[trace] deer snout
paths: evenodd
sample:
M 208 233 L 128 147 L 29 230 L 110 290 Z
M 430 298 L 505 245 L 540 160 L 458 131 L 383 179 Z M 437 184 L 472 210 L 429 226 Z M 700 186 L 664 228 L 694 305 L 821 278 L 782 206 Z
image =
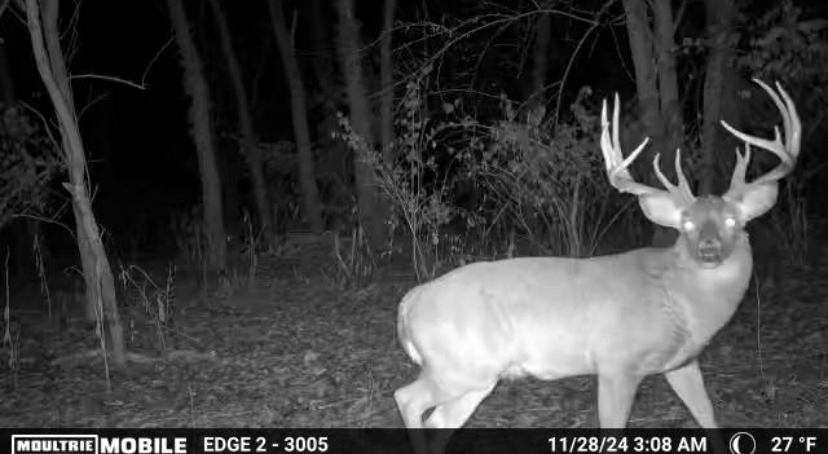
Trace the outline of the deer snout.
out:
M 699 241 L 697 248 L 697 254 L 699 259 L 703 264 L 718 265 L 722 260 L 722 244 L 720 240 L 716 238 L 704 238 Z

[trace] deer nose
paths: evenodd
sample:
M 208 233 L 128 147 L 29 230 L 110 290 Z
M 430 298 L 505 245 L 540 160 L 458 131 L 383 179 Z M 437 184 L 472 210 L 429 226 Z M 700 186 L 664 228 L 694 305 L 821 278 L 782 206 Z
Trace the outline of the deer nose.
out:
M 700 241 L 698 245 L 698 253 L 700 258 L 704 261 L 718 261 L 720 257 L 721 249 L 721 243 L 719 240 L 711 238 L 707 238 Z

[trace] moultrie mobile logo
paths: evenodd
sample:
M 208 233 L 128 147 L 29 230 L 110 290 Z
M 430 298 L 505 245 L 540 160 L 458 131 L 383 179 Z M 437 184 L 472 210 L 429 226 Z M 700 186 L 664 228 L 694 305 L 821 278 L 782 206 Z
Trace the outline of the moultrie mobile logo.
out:
M 79 434 L 22 434 L 20 435 L 12 435 L 12 443 L 11 454 L 187 454 L 187 437 L 108 436 Z
M 12 435 L 12 439 L 11 454 L 98 454 L 98 435 L 72 435 L 68 434 L 58 435 L 49 434 L 33 435 L 22 435 Z

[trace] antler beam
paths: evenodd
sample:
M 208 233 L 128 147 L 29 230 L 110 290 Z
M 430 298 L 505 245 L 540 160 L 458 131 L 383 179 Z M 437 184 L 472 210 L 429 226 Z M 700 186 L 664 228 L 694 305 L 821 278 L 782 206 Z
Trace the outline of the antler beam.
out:
M 752 187 L 778 181 L 790 173 L 795 166 L 799 154 L 802 130 L 800 120 L 795 105 L 789 95 L 777 81 L 776 85 L 776 91 L 760 80 L 752 79 L 768 93 L 779 110 L 783 118 L 784 136 L 784 142 L 781 136 L 778 126 L 774 128 L 775 134 L 774 140 L 765 139 L 746 134 L 736 129 L 722 119 L 721 124 L 732 134 L 746 143 L 746 150 L 744 155 L 737 151 L 737 163 L 732 176 L 730 188 L 726 194 L 731 197 L 736 197 L 747 192 Z M 767 150 L 776 155 L 781 161 L 778 166 L 750 183 L 746 183 L 745 178 L 746 169 L 750 161 L 750 144 Z
M 674 185 L 666 177 L 660 169 L 660 153 L 653 158 L 653 167 L 657 177 L 667 190 L 657 188 L 636 182 L 627 169 L 649 143 L 651 139 L 645 138 L 639 146 L 625 159 L 621 150 L 619 136 L 619 127 L 620 105 L 619 98 L 616 93 L 614 102 L 612 130 L 610 134 L 610 123 L 607 117 L 607 103 L 604 99 L 602 110 L 602 124 L 601 147 L 610 184 L 621 192 L 625 192 L 640 196 L 668 193 L 681 206 L 689 206 L 694 202 L 695 198 L 681 166 L 681 155 L 680 150 L 676 151 L 675 167 L 678 180 L 678 184 Z

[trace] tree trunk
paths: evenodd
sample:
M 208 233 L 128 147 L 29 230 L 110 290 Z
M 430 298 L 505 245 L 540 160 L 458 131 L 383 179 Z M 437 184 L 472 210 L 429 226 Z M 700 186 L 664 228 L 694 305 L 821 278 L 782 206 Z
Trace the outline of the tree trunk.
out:
M 655 0 L 653 21 L 655 32 L 650 26 L 650 19 L 645 0 L 623 0 L 627 18 L 627 27 L 635 73 L 640 115 L 645 131 L 645 135 L 652 139 L 652 144 L 639 160 L 637 168 L 642 179 L 652 185 L 659 186 L 652 167 L 654 155 L 661 153 L 662 168 L 666 177 L 675 179 L 675 172 L 672 165 L 675 149 L 671 142 L 675 139 L 675 132 L 682 129 L 674 123 L 680 120 L 681 113 L 675 73 L 675 62 L 672 56 L 672 35 L 673 31 L 672 14 L 669 10 L 670 5 L 668 0 Z M 658 247 L 668 246 L 674 243 L 677 233 L 673 230 L 654 225 L 652 244 Z M 665 126 L 665 120 L 670 123 L 673 134 L 668 135 Z M 662 95 L 670 98 L 661 99 Z M 657 62 L 657 55 L 661 61 Z
M 663 163 L 674 163 L 675 152 L 682 144 L 684 136 L 681 100 L 678 87 L 678 78 L 676 70 L 675 47 L 674 36 L 675 28 L 670 0 L 656 0 L 652 2 L 654 13 L 655 44 L 658 78 L 660 115 L 664 128 L 663 132 L 664 136 L 660 150 Z M 664 170 L 666 175 L 675 177 L 674 166 L 668 164 Z
M 192 103 L 189 111 L 190 131 L 194 141 L 198 157 L 202 188 L 202 199 L 208 256 L 208 267 L 214 272 L 226 267 L 226 237 L 222 214 L 222 199 L 221 182 L 216 162 L 216 155 L 213 132 L 210 115 L 211 103 L 209 89 L 203 73 L 202 64 L 190 32 L 189 22 L 182 0 L 167 0 L 168 7 L 180 56 L 180 61 L 184 71 L 183 78 L 184 87 Z
M 271 204 L 269 200 L 263 170 L 262 160 L 257 143 L 246 90 L 243 82 L 240 65 L 233 47 L 231 35 L 227 21 L 220 4 L 218 0 L 208 0 L 217 24 L 221 41 L 223 54 L 228 65 L 227 67 L 236 100 L 236 108 L 240 126 L 242 138 L 241 149 L 250 171 L 252 188 L 259 219 L 259 227 L 268 239 L 273 233 L 273 220 L 271 212 Z
M 332 3 L 324 0 L 309 0 L 307 19 L 313 44 L 311 66 L 317 79 L 321 98 L 317 109 L 321 119 L 316 125 L 315 142 L 319 155 L 317 170 L 320 182 L 328 185 L 326 195 L 331 208 L 331 215 L 338 216 L 332 221 L 340 223 L 350 210 L 343 209 L 348 200 L 352 200 L 354 188 L 351 184 L 353 169 L 347 144 L 342 140 L 332 137 L 331 132 L 339 130 L 338 112 L 342 111 L 342 102 L 344 98 L 344 91 L 337 77 L 336 56 L 330 30 L 332 19 L 329 8 Z
M 393 162 L 396 156 L 394 131 L 393 104 L 394 98 L 392 46 L 393 42 L 393 24 L 398 0 L 385 0 L 384 11 L 384 21 L 381 42 L 381 87 L 382 91 L 380 111 L 381 131 L 381 140 L 384 159 L 389 163 Z
M 363 137 L 367 143 L 374 143 L 371 125 L 371 114 L 365 88 L 359 51 L 362 47 L 359 32 L 359 23 L 355 16 L 352 0 L 337 0 L 336 5 L 338 16 L 338 36 L 337 48 L 342 73 L 345 78 L 351 125 L 356 133 Z M 384 226 L 384 219 L 378 209 L 379 195 L 375 187 L 373 170 L 369 164 L 355 155 L 354 168 L 359 222 L 364 230 L 370 246 L 377 251 L 386 246 L 386 234 Z M 354 150 L 356 155 L 367 150 Z
M 702 130 L 702 168 L 701 193 L 709 194 L 713 192 L 720 175 L 717 163 L 717 151 L 721 148 L 720 144 L 726 136 L 722 136 L 723 132 L 719 122 L 723 117 L 723 111 L 725 106 L 726 92 L 725 87 L 728 74 L 732 69 L 730 63 L 732 56 L 731 42 L 733 35 L 733 23 L 734 9 L 733 0 L 706 0 L 707 40 L 709 51 L 704 87 L 704 110 Z
M 291 107 L 293 126 L 297 147 L 299 170 L 299 180 L 302 197 L 304 218 L 312 232 L 320 233 L 323 228 L 313 152 L 307 120 L 308 116 L 305 100 L 305 91 L 300 70 L 293 51 L 293 43 L 287 28 L 283 12 L 283 2 L 279 0 L 269 0 L 272 27 L 280 50 L 281 60 L 289 86 L 291 95 Z
M 655 180 L 651 166 L 653 155 L 658 152 L 657 145 L 662 134 L 662 125 L 660 119 L 659 94 L 652 33 L 649 24 L 650 20 L 644 0 L 622 0 L 626 12 L 628 36 L 633 62 L 639 108 L 639 115 L 644 127 L 644 133 L 653 140 L 653 145 L 637 160 L 643 180 L 650 182 Z
M 58 121 L 70 182 L 63 184 L 71 194 L 80 254 L 86 287 L 87 307 L 93 309 L 103 322 L 102 330 L 107 352 L 111 353 L 115 364 L 122 367 L 126 362 L 126 352 L 122 326 L 118 310 L 113 277 L 91 205 L 87 181 L 85 156 L 69 81 L 60 45 L 57 24 L 59 5 L 57 0 L 41 0 L 39 9 L 37 0 L 26 0 L 27 21 L 37 68 L 54 107 Z
M 309 10 L 308 15 L 310 33 L 313 44 L 313 57 L 311 62 L 318 80 L 320 89 L 324 92 L 327 99 L 336 100 L 341 98 L 341 92 L 336 80 L 335 53 L 331 50 L 332 44 L 329 28 L 331 24 L 328 19 L 325 6 L 331 4 L 324 0 L 309 0 L 308 5 Z

